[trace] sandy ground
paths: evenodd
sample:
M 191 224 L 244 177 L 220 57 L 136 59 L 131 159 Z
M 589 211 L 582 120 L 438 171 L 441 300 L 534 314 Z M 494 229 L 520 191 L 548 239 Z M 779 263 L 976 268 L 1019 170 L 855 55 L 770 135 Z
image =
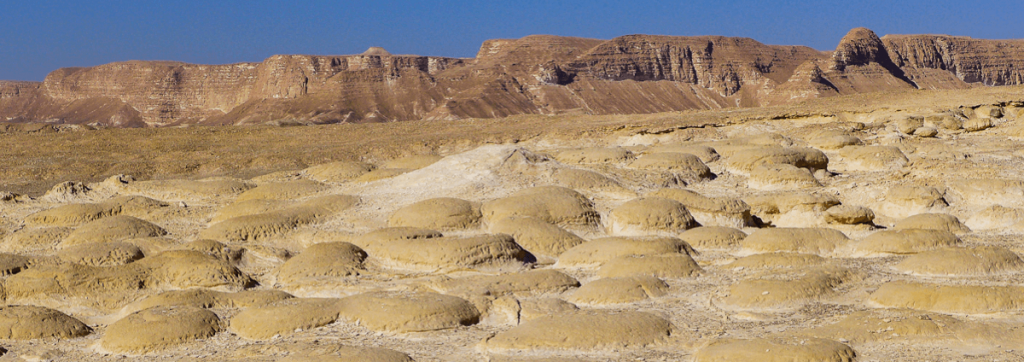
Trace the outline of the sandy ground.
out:
M 0 202 L 0 230 L 5 308 L 0 314 L 3 360 L 300 360 L 298 356 L 343 356 L 347 347 L 377 347 L 400 352 L 417 361 L 550 361 L 561 360 L 674 361 L 816 360 L 827 361 L 1008 361 L 1024 359 L 1024 262 L 1019 237 L 1024 231 L 1024 108 L 1019 87 L 864 95 L 815 101 L 790 107 L 632 116 L 517 117 L 509 119 L 304 127 L 248 127 L 70 131 L 0 135 L 2 190 L 13 191 Z M 408 360 L 374 350 L 356 350 L 362 361 Z M 509 217 L 536 221 L 540 226 L 514 225 L 497 231 Z M 172 317 L 136 317 L 148 310 Z M 419 205 L 438 198 L 458 200 Z

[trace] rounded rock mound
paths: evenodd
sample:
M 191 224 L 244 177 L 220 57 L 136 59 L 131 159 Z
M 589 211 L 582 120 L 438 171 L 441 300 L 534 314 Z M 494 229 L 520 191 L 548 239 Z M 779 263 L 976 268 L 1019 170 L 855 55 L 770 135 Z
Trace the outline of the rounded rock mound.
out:
M 339 315 L 337 303 L 338 299 L 318 299 L 290 298 L 276 303 L 244 310 L 233 317 L 230 322 L 231 331 L 244 338 L 256 340 L 262 340 L 269 339 L 277 335 L 288 335 L 300 330 L 307 330 L 332 323 L 338 319 Z
M 794 361 L 837 362 L 854 362 L 857 353 L 848 346 L 832 340 L 811 338 L 777 338 L 775 339 L 754 339 L 750 340 L 728 339 L 716 341 L 698 351 L 694 358 L 694 362 L 737 362 L 754 361 L 775 362 Z
M 733 249 L 739 246 L 741 241 L 747 237 L 747 234 L 740 230 L 731 227 L 709 226 L 704 226 L 688 230 L 679 235 L 679 238 L 685 241 L 699 250 L 711 249 L 712 250 L 728 250 Z
M 211 337 L 222 330 L 222 324 L 217 315 L 210 311 L 203 309 L 183 306 L 179 307 L 157 307 L 133 313 L 109 326 L 100 341 L 101 346 L 105 349 L 120 353 L 145 353 L 193 341 Z
M 25 219 L 26 223 L 33 225 L 64 226 L 74 226 L 105 217 L 113 215 L 115 211 L 105 205 L 99 204 L 84 203 L 82 204 L 73 204 L 65 205 L 41 211 L 28 215 Z
M 753 147 L 740 150 L 732 154 L 726 161 L 729 168 L 739 174 L 748 175 L 757 165 L 774 165 L 785 164 L 814 171 L 827 168 L 829 161 L 828 157 L 821 151 L 811 148 Z
M 197 251 L 185 250 L 171 250 L 122 267 L 125 274 L 133 273 L 140 274 L 146 277 L 147 287 L 167 287 L 175 289 L 180 289 L 196 287 L 213 288 L 220 288 L 230 290 L 240 290 L 252 286 L 254 282 L 251 278 L 227 262 Z
M 657 255 L 683 253 L 688 255 L 695 253 L 692 247 L 684 241 L 676 238 L 663 237 L 659 238 L 653 237 L 610 237 L 597 239 L 581 244 L 566 251 L 559 258 L 555 266 L 562 268 L 577 268 L 596 267 L 617 257 L 635 255 Z
M 90 243 L 109 243 L 129 239 L 147 237 L 155 237 L 167 235 L 167 231 L 157 225 L 144 220 L 129 216 L 119 215 L 104 218 L 87 223 L 79 227 L 68 235 L 61 244 L 65 247 Z
M 562 225 L 596 225 L 600 220 L 600 215 L 594 208 L 594 204 L 583 195 L 571 189 L 554 186 L 542 186 L 522 190 L 508 197 L 484 203 L 481 209 L 483 217 L 489 222 L 494 222 L 511 216 L 523 216 L 534 217 L 550 223 Z
M 74 226 L 106 217 L 128 213 L 143 213 L 167 206 L 164 202 L 141 196 L 121 196 L 97 203 L 69 204 L 41 211 L 27 216 L 25 220 L 28 224 L 56 226 Z
M 891 146 L 853 146 L 842 148 L 839 153 L 844 162 L 846 170 L 853 171 L 887 171 L 902 168 L 908 165 L 909 161 L 902 151 L 899 148 Z
M 496 275 L 481 275 L 450 279 L 445 279 L 427 284 L 432 289 L 445 294 L 467 297 L 480 296 L 497 296 L 512 295 L 518 297 L 549 293 L 559 293 L 580 286 L 579 281 L 563 273 L 549 269 L 539 269 L 525 272 Z
M 898 186 L 889 189 L 884 197 L 885 203 L 884 211 L 888 214 L 900 217 L 904 217 L 927 211 L 945 208 L 948 205 L 942 192 L 932 187 L 914 186 Z
M 579 305 L 603 305 L 629 303 L 665 296 L 669 288 L 668 284 L 656 277 L 650 276 L 632 276 L 630 277 L 602 278 L 585 284 L 575 291 L 566 301 Z
M 577 311 L 529 320 L 509 330 L 499 333 L 481 344 L 485 349 L 493 351 L 528 350 L 581 350 L 619 348 L 638 348 L 657 344 L 664 341 L 671 335 L 673 328 L 669 321 L 648 313 L 629 311 Z
M 340 161 L 309 167 L 304 172 L 309 179 L 320 182 L 333 183 L 339 183 L 353 180 L 376 169 L 373 165 L 360 162 L 346 161 Z
M 468 268 L 487 268 L 514 265 L 520 266 L 531 259 L 529 253 L 516 243 L 511 236 L 503 234 L 491 234 L 463 237 L 445 237 L 397 239 L 366 246 L 371 256 L 381 261 L 384 265 L 400 269 L 425 270 Z
M 132 312 L 157 307 L 184 306 L 199 308 L 245 308 L 262 306 L 288 299 L 293 298 L 291 294 L 275 290 L 251 290 L 232 293 L 219 292 L 206 289 L 187 289 L 185 290 L 173 290 L 154 295 L 131 304 L 123 309 Z
M 479 207 L 468 201 L 454 198 L 437 198 L 420 201 L 403 207 L 393 213 L 387 222 L 390 227 L 412 227 L 439 230 L 457 230 L 466 229 L 478 226 L 481 215 Z
M 828 208 L 823 216 L 825 221 L 831 224 L 842 224 L 846 225 L 863 224 L 871 224 L 875 217 L 874 212 L 867 208 L 858 206 L 842 205 L 838 205 Z
M 55 254 L 60 260 L 80 264 L 94 266 L 111 266 L 124 265 L 142 259 L 144 256 L 143 252 L 137 246 L 124 242 L 115 242 L 113 243 L 91 243 L 72 246 L 61 250 Z
M 1024 209 L 1012 208 L 999 205 L 992 205 L 979 211 L 967 219 L 963 224 L 971 229 L 978 230 L 998 229 L 1008 227 L 1024 219 Z
M 834 271 L 812 271 L 791 279 L 753 279 L 743 280 L 730 286 L 729 295 L 721 300 L 722 305 L 737 309 L 770 310 L 786 310 L 800 307 L 805 303 L 834 295 L 834 289 L 844 283 L 847 277 L 844 272 Z
M 920 275 L 978 276 L 990 275 L 1021 271 L 1024 267 L 1024 261 L 1014 252 L 1006 248 L 991 246 L 979 246 L 963 248 L 945 248 L 927 251 L 908 257 L 896 265 L 895 269 L 908 273 Z
M 647 149 L 647 153 L 681 153 L 694 155 L 698 157 L 702 162 L 707 163 L 713 162 L 718 160 L 720 156 L 714 148 L 705 145 L 687 144 L 680 144 L 676 145 L 662 145 L 652 146 Z
M 685 278 L 697 276 L 702 270 L 698 264 L 687 254 L 668 254 L 666 255 L 632 255 L 616 257 L 603 264 L 597 272 L 598 276 L 605 278 L 643 276 L 648 276 L 660 278 Z
M 234 242 L 253 241 L 273 237 L 291 231 L 300 226 L 316 222 L 356 205 L 359 201 L 358 197 L 347 195 L 329 195 L 313 198 L 286 207 L 263 213 L 239 216 L 215 223 L 208 228 L 200 232 L 199 238 Z
M 708 166 L 702 162 L 700 158 L 691 154 L 666 152 L 664 153 L 652 153 L 643 156 L 630 163 L 629 167 L 637 169 L 669 172 L 677 174 L 688 181 L 694 182 L 709 179 L 715 177 Z
M 768 228 L 766 229 L 759 229 L 748 236 L 741 242 L 743 252 L 747 254 L 782 252 L 789 252 L 811 254 L 823 256 L 830 256 L 837 247 L 843 245 L 849 241 L 845 234 L 837 230 L 826 228 Z
M 43 307 L 23 305 L 10 305 L 0 307 L 0 339 L 26 340 L 46 338 L 67 339 L 84 336 L 91 333 L 91 329 L 82 322 L 59 311 Z
M 315 244 L 307 248 L 300 254 L 288 260 L 278 268 L 277 273 L 278 281 L 285 284 L 291 284 L 314 278 L 331 277 L 341 277 L 358 275 L 363 268 L 362 264 L 367 255 L 363 250 L 349 243 L 343 242 L 331 242 Z
M 822 186 L 820 182 L 814 177 L 810 170 L 787 164 L 773 164 L 769 165 L 758 165 L 751 169 L 747 183 L 750 188 L 762 190 L 777 190 L 798 189 L 818 187 Z
M 875 232 L 861 240 L 851 244 L 853 255 L 858 256 L 876 256 L 910 254 L 914 254 L 939 248 L 957 246 L 961 240 L 949 231 L 920 229 L 903 229 L 901 230 L 885 230 Z
M 635 236 L 665 234 L 674 235 L 694 227 L 699 226 L 687 209 L 682 203 L 669 199 L 654 197 L 647 197 L 629 201 L 610 211 L 607 221 L 609 234 Z
M 829 132 L 822 132 L 807 141 L 808 143 L 813 146 L 820 149 L 833 150 L 840 149 L 847 146 L 853 146 L 862 145 L 863 141 L 857 137 L 844 131 L 833 131 Z
M 563 168 L 555 171 L 552 177 L 553 181 L 557 184 L 564 187 L 591 192 L 606 192 L 618 196 L 635 196 L 635 192 L 631 191 L 624 187 L 618 182 L 606 176 L 596 172 L 587 170 Z
M 876 305 L 887 308 L 905 308 L 953 314 L 987 314 L 1007 312 L 1016 312 L 1024 308 L 1024 287 L 1012 286 L 945 285 L 931 284 L 915 282 L 889 282 L 881 286 L 870 295 L 869 302 Z
M 708 197 L 692 191 L 683 189 L 664 188 L 645 196 L 664 198 L 674 200 L 683 204 L 699 224 L 706 226 L 720 226 L 740 228 L 748 225 L 752 225 L 751 208 L 746 202 L 737 199 Z
M 788 191 L 762 195 L 750 196 L 744 198 L 745 204 L 749 204 L 752 212 L 762 218 L 766 218 L 770 219 L 779 215 L 795 212 L 823 212 L 833 206 L 840 204 L 840 200 L 832 194 L 819 192 L 793 191 Z
M 433 293 L 424 293 L 372 292 L 343 298 L 339 303 L 341 316 L 375 331 L 384 332 L 417 332 L 456 328 L 456 327 L 477 324 L 481 315 L 477 308 L 467 301 L 457 297 Z
M 911 216 L 900 221 L 895 224 L 894 229 L 917 229 L 940 230 L 956 234 L 966 233 L 971 231 L 968 227 L 963 224 L 959 219 L 954 216 L 946 214 L 930 213 L 924 213 Z
M 586 241 L 582 238 L 553 224 L 548 223 L 542 220 L 530 217 L 508 217 L 490 225 L 490 232 L 512 235 L 516 243 L 538 258 L 545 258 L 554 259 L 567 250 Z
M 39 228 L 26 228 L 8 235 L 6 239 L 0 246 L 0 250 L 16 253 L 24 253 L 40 251 L 47 251 L 55 247 L 73 231 L 73 229 L 64 227 L 43 227 Z

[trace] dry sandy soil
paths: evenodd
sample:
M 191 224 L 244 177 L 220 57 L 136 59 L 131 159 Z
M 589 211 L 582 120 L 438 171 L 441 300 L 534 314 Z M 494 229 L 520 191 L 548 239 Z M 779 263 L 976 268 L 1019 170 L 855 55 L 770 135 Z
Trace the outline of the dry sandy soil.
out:
M 1024 229 L 1024 87 L 995 87 L 956 91 L 920 91 L 835 97 L 784 107 L 627 116 L 519 117 L 501 119 L 296 127 L 208 127 L 86 130 L 48 126 L 7 126 L 0 139 L 0 276 L 6 305 L 0 308 L 0 342 L 5 360 L 416 361 L 1008 361 L 1024 359 L 1024 246 L 1018 241 Z

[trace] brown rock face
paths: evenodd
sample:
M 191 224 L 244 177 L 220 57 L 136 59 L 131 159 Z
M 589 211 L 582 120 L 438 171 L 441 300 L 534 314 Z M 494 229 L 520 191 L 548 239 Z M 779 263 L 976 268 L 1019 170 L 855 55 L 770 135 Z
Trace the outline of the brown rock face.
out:
M 751 39 L 714 36 L 689 37 L 630 35 L 607 40 L 544 36 L 485 41 L 475 59 L 396 55 L 376 46 L 359 55 L 335 56 L 275 55 L 259 63 L 200 65 L 175 62 L 129 61 L 88 68 L 65 68 L 54 71 L 42 82 L 0 82 L 0 122 L 48 122 L 120 127 L 168 126 L 186 124 L 323 123 L 503 117 L 518 114 L 627 114 L 781 104 L 834 95 L 916 88 L 963 89 L 971 84 L 1008 85 L 1024 83 L 1024 41 L 998 41 L 946 36 L 920 35 L 878 37 L 873 31 L 858 27 L 845 36 L 832 54 L 805 47 L 765 45 Z
M 892 61 L 889 57 L 882 40 L 871 30 L 864 28 L 855 28 L 842 38 L 840 42 L 832 56 L 833 62 L 832 69 L 842 71 L 848 66 L 861 66 L 876 63 L 886 66 L 892 65 Z
M 928 84 L 945 80 L 953 82 L 957 80 L 967 83 L 979 83 L 991 86 L 1024 84 L 1024 40 L 986 40 L 940 35 L 887 35 L 882 39 L 891 59 L 917 82 Z

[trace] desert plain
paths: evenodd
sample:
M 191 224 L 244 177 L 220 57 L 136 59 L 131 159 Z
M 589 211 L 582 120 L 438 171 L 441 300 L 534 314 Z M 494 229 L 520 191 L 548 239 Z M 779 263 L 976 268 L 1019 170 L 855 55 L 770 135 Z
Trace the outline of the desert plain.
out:
M 285 124 L 124 128 L 45 122 L 9 122 L 0 126 L 0 295 L 0 345 L 4 360 L 263 361 L 1013 361 L 1024 358 L 1024 123 L 1024 86 L 975 86 L 954 89 L 899 89 L 811 98 L 776 105 L 630 114 L 524 114 L 496 117 L 289 126 Z

